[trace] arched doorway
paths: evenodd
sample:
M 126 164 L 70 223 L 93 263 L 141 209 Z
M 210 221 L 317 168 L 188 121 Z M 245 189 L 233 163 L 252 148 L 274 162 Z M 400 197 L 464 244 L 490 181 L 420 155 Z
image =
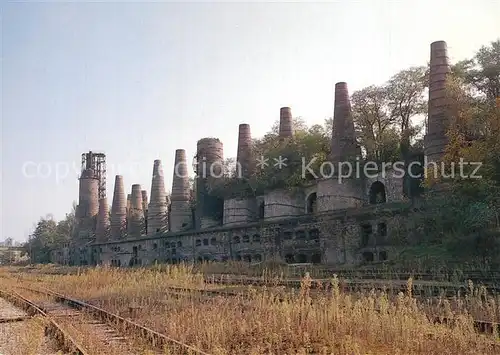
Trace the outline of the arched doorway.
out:
M 317 194 L 318 193 L 314 192 L 310 194 L 309 195 L 306 200 L 306 213 L 311 214 L 311 213 L 315 213 L 317 210 Z
M 385 187 L 383 183 L 379 181 L 376 181 L 371 185 L 369 193 L 369 203 L 372 204 L 377 204 L 386 203 L 386 191 Z
M 374 260 L 374 256 L 373 252 L 367 252 L 369 251 L 362 253 L 363 261 L 366 262 L 373 262 Z
M 264 219 L 265 217 L 265 202 L 263 201 L 259 203 L 258 214 L 258 218 L 260 219 Z
M 313 254 L 311 258 L 311 262 L 314 264 L 320 264 L 321 262 L 321 255 L 320 253 L 316 253 L 314 254 Z
M 307 256 L 304 254 L 298 254 L 296 258 L 296 262 L 299 263 L 307 263 Z

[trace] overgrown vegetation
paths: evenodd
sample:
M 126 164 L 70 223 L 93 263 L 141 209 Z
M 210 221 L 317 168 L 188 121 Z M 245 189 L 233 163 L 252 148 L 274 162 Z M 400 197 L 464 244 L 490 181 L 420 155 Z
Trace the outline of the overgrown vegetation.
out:
M 411 295 L 412 280 L 408 280 L 408 291 L 395 296 L 381 292 L 369 291 L 348 294 L 341 291 L 340 280 L 335 277 L 316 294 L 311 288 L 313 280 L 306 276 L 299 292 L 270 288 L 240 287 L 241 297 L 205 297 L 193 290 L 180 295 L 174 295 L 168 286 L 180 286 L 194 288 L 205 288 L 202 275 L 183 265 L 146 269 L 119 269 L 97 268 L 66 275 L 46 275 L 42 270 L 29 274 L 20 271 L 14 279 L 10 273 L 0 271 L 0 276 L 10 278 L 12 282 L 48 287 L 62 293 L 94 304 L 145 325 L 185 343 L 190 344 L 212 354 L 308 354 L 406 354 L 478 354 L 498 354 L 497 335 L 479 335 L 474 330 L 473 319 L 498 320 L 499 300 L 470 285 L 467 293 L 456 299 L 419 300 Z M 448 325 L 433 323 L 435 316 L 456 320 Z M 130 305 L 135 305 L 134 314 L 130 313 Z
M 436 170 L 428 169 L 425 184 L 431 190 L 440 190 L 426 194 L 423 213 L 415 215 L 422 239 L 416 242 L 439 248 L 444 247 L 448 255 L 457 262 L 474 259 L 481 261 L 483 265 L 497 269 L 500 265 L 500 101 L 498 97 L 500 90 L 500 40 L 481 48 L 473 59 L 457 63 L 453 69 L 453 75 L 448 84 L 448 92 L 450 99 L 451 122 L 448 133 L 449 141 L 444 159 L 445 166 L 442 174 L 436 174 Z

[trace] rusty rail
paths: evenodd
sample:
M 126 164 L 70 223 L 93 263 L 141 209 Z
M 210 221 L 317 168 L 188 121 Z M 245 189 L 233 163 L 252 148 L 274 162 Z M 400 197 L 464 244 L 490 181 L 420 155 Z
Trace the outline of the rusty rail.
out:
M 206 274 L 204 278 L 205 283 L 211 284 L 234 285 L 273 286 L 283 286 L 289 288 L 300 288 L 302 284 L 303 279 L 285 279 L 267 280 L 257 277 L 249 277 L 241 275 L 221 274 L 210 275 Z M 460 284 L 445 282 L 427 282 L 419 280 L 413 280 L 412 291 L 412 295 L 425 297 L 438 296 L 452 297 L 457 295 L 457 293 L 466 294 L 469 287 L 465 284 Z M 370 290 L 373 289 L 396 293 L 407 291 L 407 285 L 405 281 L 401 280 L 387 280 L 383 279 L 371 280 L 360 280 L 338 279 L 340 288 L 344 291 Z M 331 279 L 317 279 L 311 278 L 311 283 L 309 288 L 316 289 L 327 287 L 331 284 Z M 485 287 L 490 294 L 500 294 L 500 287 L 493 286 Z
M 11 290 L 10 293 L 4 290 L 0 290 L 0 296 L 15 305 L 25 310 L 28 314 L 33 315 L 38 314 L 48 321 L 45 331 L 45 335 L 52 335 L 56 340 L 64 351 L 74 354 L 81 355 L 90 355 L 90 353 L 70 335 L 65 331 L 63 327 L 47 314 L 44 310 L 34 303 L 16 292 Z
M 98 307 L 66 296 L 46 288 L 38 288 L 38 289 L 22 286 L 16 286 L 16 287 L 30 291 L 35 292 L 53 297 L 58 302 L 63 303 L 73 308 L 86 311 L 92 315 L 123 330 L 131 333 L 138 334 L 144 339 L 145 339 L 154 347 L 160 348 L 168 345 L 169 346 L 177 350 L 183 350 L 191 354 L 211 355 L 190 345 L 177 340 L 144 326 Z

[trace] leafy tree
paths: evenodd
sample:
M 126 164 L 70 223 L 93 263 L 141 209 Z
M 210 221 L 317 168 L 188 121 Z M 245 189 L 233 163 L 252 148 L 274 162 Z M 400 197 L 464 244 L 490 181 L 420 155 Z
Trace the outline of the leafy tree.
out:
M 29 238 L 27 243 L 24 245 L 24 249 L 28 254 L 33 262 L 38 263 L 45 263 L 50 262 L 50 251 L 64 247 L 71 239 L 75 224 L 75 204 L 73 204 L 72 211 L 66 215 L 64 219 L 58 222 L 54 220 L 53 215 L 48 215 L 40 220 L 36 225 L 32 234 Z
M 329 121 L 325 119 L 325 126 L 315 125 L 308 127 L 302 118 L 294 118 L 294 137 L 285 139 L 278 136 L 279 121 L 274 124 L 272 129 L 260 139 L 253 139 L 252 155 L 255 159 L 262 156 L 268 159 L 266 166 L 258 167 L 253 175 L 246 179 L 236 177 L 235 161 L 231 159 L 226 161 L 225 177 L 221 179 L 210 179 L 209 184 L 209 190 L 211 194 L 222 197 L 239 196 L 254 196 L 264 193 L 267 189 L 280 188 L 292 189 L 306 183 L 315 177 L 310 175 L 302 176 L 302 164 L 307 165 L 313 160 L 313 164 L 309 165 L 313 171 L 318 171 L 322 163 L 327 160 L 330 150 L 331 129 L 328 125 Z M 280 168 L 276 166 L 280 158 L 284 165 Z
M 422 127 L 414 124 L 414 120 L 417 116 L 426 114 L 427 110 L 427 101 L 424 95 L 424 91 L 427 85 L 426 67 L 421 66 L 419 67 L 412 67 L 401 71 L 394 75 L 388 82 L 386 87 L 388 103 L 391 121 L 397 123 L 401 137 L 401 151 L 404 159 L 406 158 L 410 148 L 411 140 L 420 132 Z
M 458 77 L 462 78 L 467 85 L 478 93 L 482 97 L 490 102 L 494 102 L 496 98 L 500 97 L 500 39 L 493 42 L 488 46 L 482 46 L 478 51 L 473 58 L 461 61 L 454 66 L 454 72 Z
M 379 162 L 386 161 L 393 161 L 398 158 L 394 148 L 396 141 L 396 151 L 398 138 L 394 136 L 393 126 L 395 122 L 394 118 L 390 114 L 388 105 L 389 101 L 388 90 L 384 87 L 373 85 L 354 92 L 351 98 L 352 112 L 359 144 L 363 147 L 366 154 L 366 159 Z
M 27 247 L 27 251 L 33 263 L 45 263 L 50 262 L 50 251 L 57 245 L 57 222 L 50 216 L 48 216 L 39 220 L 33 233 L 29 238 Z

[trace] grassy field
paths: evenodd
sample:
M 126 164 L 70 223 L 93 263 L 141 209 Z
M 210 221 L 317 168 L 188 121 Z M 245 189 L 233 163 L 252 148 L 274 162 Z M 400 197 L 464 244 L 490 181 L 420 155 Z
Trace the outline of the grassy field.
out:
M 281 300 L 277 299 L 275 289 L 240 287 L 246 297 L 208 297 L 192 292 L 180 297 L 171 293 L 168 286 L 181 286 L 195 288 L 216 287 L 205 285 L 202 270 L 183 265 L 136 269 L 112 269 L 108 268 L 80 269 L 59 269 L 56 273 L 50 267 L 30 269 L 0 269 L 0 275 L 13 282 L 42 286 L 91 303 L 124 316 L 212 354 L 384 354 L 499 354 L 498 334 L 480 335 L 473 330 L 473 318 L 498 321 L 500 312 L 499 298 L 487 295 L 484 289 L 476 289 L 470 285 L 468 294 L 456 299 L 417 300 L 408 292 L 391 297 L 381 292 L 344 293 L 338 288 L 339 279 L 333 278 L 325 292 L 312 296 L 310 285 L 314 281 L 307 277 L 303 279 L 301 291 L 281 291 Z M 430 315 L 455 319 L 453 325 L 438 325 L 429 320 Z M 408 280 L 410 290 L 412 280 Z

